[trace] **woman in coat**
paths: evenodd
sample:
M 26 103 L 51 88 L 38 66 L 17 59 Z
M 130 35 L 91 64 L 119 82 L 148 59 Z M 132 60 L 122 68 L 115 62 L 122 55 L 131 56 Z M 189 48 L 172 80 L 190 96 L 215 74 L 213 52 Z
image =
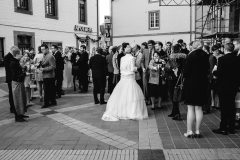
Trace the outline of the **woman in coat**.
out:
M 180 53 L 181 49 L 181 45 L 177 44 L 173 46 L 173 54 L 172 52 L 169 56 L 169 60 L 166 68 L 166 72 L 167 76 L 168 84 L 170 98 L 172 102 L 173 107 L 170 115 L 167 116 L 172 117 L 173 117 L 173 120 L 182 120 L 181 117 L 179 107 L 179 101 L 174 100 L 173 95 L 174 97 L 174 89 L 177 84 L 177 82 L 180 83 L 180 79 L 183 73 L 183 69 L 186 58 L 186 54 L 182 53 Z
M 207 53 L 202 50 L 203 44 L 199 41 L 195 41 L 193 44 L 193 51 L 187 56 L 186 61 L 184 69 L 184 94 L 185 104 L 186 104 L 188 108 L 187 117 L 187 132 L 183 134 L 186 137 L 193 137 L 195 136 L 199 138 L 203 136 L 200 133 L 200 125 L 203 117 L 202 106 L 206 105 L 208 102 L 208 93 L 207 95 L 209 82 L 208 80 L 209 70 L 209 61 Z M 195 134 L 193 133 L 193 129 L 192 129 L 195 118 L 196 120 L 196 127 Z

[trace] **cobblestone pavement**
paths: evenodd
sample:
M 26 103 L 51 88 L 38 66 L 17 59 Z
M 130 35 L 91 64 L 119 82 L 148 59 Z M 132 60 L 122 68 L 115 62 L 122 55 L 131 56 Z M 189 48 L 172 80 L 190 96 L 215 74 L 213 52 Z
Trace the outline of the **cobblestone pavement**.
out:
M 233 159 L 240 160 L 240 134 L 231 135 L 225 136 L 212 134 L 211 129 L 218 127 L 219 121 L 219 111 L 204 116 L 202 131 L 204 138 L 198 139 L 187 139 L 182 135 L 186 130 L 186 120 L 182 121 L 174 121 L 167 116 L 171 109 L 171 104 L 165 103 L 162 108 L 154 111 L 149 110 L 149 119 L 141 121 L 125 120 L 114 122 L 107 122 L 100 120 L 105 109 L 105 105 L 94 105 L 91 91 L 87 94 L 79 94 L 69 90 L 62 98 L 57 100 L 58 104 L 57 106 L 45 109 L 41 109 L 41 104 L 38 98 L 33 101 L 35 105 L 29 108 L 27 113 L 31 118 L 25 123 L 15 123 L 13 117 L 9 112 L 9 108 L 7 96 L 7 89 L 6 84 L 0 84 L 0 160 L 29 160 L 33 159 L 50 160 L 66 159 L 71 160 L 166 160 L 180 160 L 225 159 Z M 184 118 L 186 118 L 186 107 L 182 104 L 181 109 Z

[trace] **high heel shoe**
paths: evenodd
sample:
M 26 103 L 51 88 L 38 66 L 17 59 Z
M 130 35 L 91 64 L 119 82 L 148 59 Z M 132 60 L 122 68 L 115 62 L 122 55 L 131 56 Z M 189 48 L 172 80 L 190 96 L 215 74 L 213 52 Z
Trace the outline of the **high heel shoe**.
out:
M 203 137 L 202 134 L 198 133 L 199 134 L 194 134 L 194 138 L 202 138 Z
M 187 138 L 194 138 L 194 133 L 191 131 L 186 132 L 188 133 L 184 133 L 184 136 Z
M 173 120 L 182 121 L 181 115 L 179 114 L 177 114 L 172 118 Z

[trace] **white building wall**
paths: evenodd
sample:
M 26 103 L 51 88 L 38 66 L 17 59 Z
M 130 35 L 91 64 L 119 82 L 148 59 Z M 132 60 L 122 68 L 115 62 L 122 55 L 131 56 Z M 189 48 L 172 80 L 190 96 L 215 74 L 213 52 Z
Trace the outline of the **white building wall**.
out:
M 140 43 L 151 39 L 155 40 L 159 40 L 163 42 L 168 41 L 172 41 L 176 42 L 177 40 L 181 38 L 188 43 L 190 40 L 190 7 L 186 6 L 176 7 L 167 7 L 159 6 L 159 2 L 155 3 L 149 3 L 149 0 L 115 0 L 112 2 L 113 36 L 113 42 L 115 46 L 124 41 L 132 43 L 137 42 L 135 43 Z M 149 30 L 149 11 L 154 11 L 159 9 L 160 13 L 160 30 Z M 192 10 L 193 15 L 192 16 L 192 30 L 194 30 L 194 7 Z M 194 40 L 194 34 L 193 37 Z
M 14 0 L 0 0 L 0 37 L 4 37 L 5 41 L 5 53 L 8 52 L 10 47 L 14 44 L 13 31 L 34 32 L 35 34 L 35 48 L 40 45 L 42 41 L 55 41 L 62 42 L 63 48 L 66 46 L 76 46 L 76 40 L 75 33 L 79 34 L 80 36 L 85 37 L 88 35 L 93 39 L 97 39 L 97 4 L 96 0 L 87 0 L 87 25 L 79 24 L 78 5 L 78 0 L 58 0 L 58 19 L 45 18 L 45 5 L 44 0 L 32 0 L 32 5 L 33 15 L 19 13 L 14 11 Z M 92 28 L 93 32 L 92 33 L 76 32 L 74 30 L 74 25 L 86 26 Z M 90 43 L 91 48 L 96 47 L 97 43 Z

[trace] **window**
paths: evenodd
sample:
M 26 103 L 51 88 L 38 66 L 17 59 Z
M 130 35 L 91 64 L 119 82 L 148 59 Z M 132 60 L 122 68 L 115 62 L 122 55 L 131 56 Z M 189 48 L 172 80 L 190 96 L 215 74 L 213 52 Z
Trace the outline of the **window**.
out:
M 15 31 L 14 32 L 14 45 L 18 46 L 21 51 L 25 50 L 26 49 L 34 48 L 35 46 L 35 33 L 31 32 Z
M 31 14 L 32 16 L 32 0 L 14 0 L 15 10 L 15 12 L 27 14 Z
M 159 29 L 160 27 L 160 12 L 158 11 L 152 11 L 150 12 L 149 13 L 149 29 Z
M 148 0 L 150 4 L 151 3 L 159 2 L 159 0 Z
M 45 10 L 46 14 L 45 12 L 45 17 L 48 18 L 58 19 L 58 15 L 56 14 L 58 14 L 57 10 L 58 6 L 57 8 L 58 5 L 57 0 L 45 0 L 45 4 L 46 12 Z
M 42 44 L 46 44 L 50 49 L 52 45 L 55 45 L 62 48 L 62 42 L 58 42 L 46 41 L 42 41 Z
M 83 24 L 87 24 L 87 4 L 86 0 L 79 0 L 79 23 Z

